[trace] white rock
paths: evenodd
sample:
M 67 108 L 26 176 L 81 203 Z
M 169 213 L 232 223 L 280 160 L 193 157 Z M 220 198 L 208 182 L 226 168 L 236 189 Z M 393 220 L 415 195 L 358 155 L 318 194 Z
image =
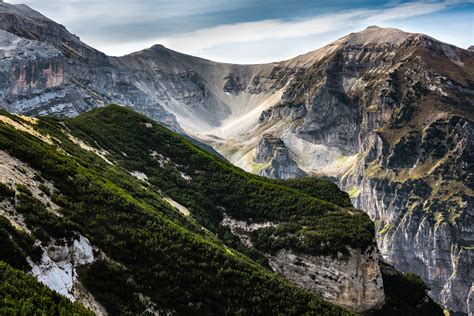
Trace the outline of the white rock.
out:
M 73 294 L 73 288 L 78 281 L 77 278 L 76 267 L 92 263 L 94 260 L 93 249 L 88 239 L 80 235 L 79 238 L 74 240 L 71 246 L 68 246 L 67 243 L 60 245 L 55 244 L 48 247 L 44 247 L 42 257 L 39 264 L 34 263 L 30 258 L 26 259 L 32 268 L 31 272 L 38 280 L 49 288 L 65 296 L 72 301 L 77 300 Z

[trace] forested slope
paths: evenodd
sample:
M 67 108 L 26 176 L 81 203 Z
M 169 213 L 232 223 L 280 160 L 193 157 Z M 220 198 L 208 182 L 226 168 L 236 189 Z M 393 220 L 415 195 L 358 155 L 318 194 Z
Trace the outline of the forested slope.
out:
M 32 265 L 38 269 L 53 261 L 72 257 L 72 284 L 67 293 L 88 306 L 96 306 L 95 312 L 105 309 L 109 314 L 116 315 L 167 312 L 182 314 L 326 314 L 337 315 L 350 313 L 293 284 L 270 270 L 267 259 L 280 250 L 287 249 L 303 254 L 332 257 L 351 256 L 350 248 L 360 251 L 375 247 L 373 225 L 367 215 L 351 207 L 347 195 L 329 182 L 312 179 L 286 181 L 272 180 L 246 173 L 220 158 L 209 153 L 176 134 L 127 108 L 112 105 L 63 121 L 50 118 L 33 119 L 0 112 L 0 157 L 3 170 L 0 179 L 0 260 L 4 271 L 14 268 L 29 271 Z M 78 305 L 72 305 L 64 298 L 50 291 L 45 293 L 53 298 L 30 301 L 37 309 L 51 308 L 62 311 L 86 312 Z M 252 246 L 247 245 L 222 222 L 228 216 L 252 225 L 271 223 L 252 232 L 250 238 Z M 20 283 L 3 278 L 1 288 L 9 291 L 10 297 L 22 289 Z M 32 284 L 34 280 L 20 272 L 14 272 Z M 433 304 L 423 296 L 416 304 Z M 88 246 L 93 253 L 87 255 Z M 73 253 L 69 257 L 61 252 Z M 37 284 L 28 286 L 45 288 Z

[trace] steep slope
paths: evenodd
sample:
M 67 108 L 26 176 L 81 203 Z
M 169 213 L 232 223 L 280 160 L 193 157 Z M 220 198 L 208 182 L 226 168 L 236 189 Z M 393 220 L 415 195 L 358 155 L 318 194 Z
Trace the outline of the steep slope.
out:
M 56 315 L 93 315 L 93 313 L 76 303 L 72 303 L 57 293 L 49 289 L 45 286 L 37 282 L 34 278 L 19 270 L 13 268 L 7 264 L 0 261 L 0 313 L 3 315 L 18 315 L 22 314 L 29 315 L 39 315 L 43 314 Z
M 421 275 L 427 282 L 435 298 L 450 309 L 466 313 L 471 309 L 469 299 L 472 295 L 472 246 L 473 210 L 472 171 L 473 145 L 472 141 L 474 77 L 474 57 L 472 53 L 441 43 L 425 36 L 397 33 L 391 41 L 385 41 L 393 32 L 372 28 L 343 40 L 346 44 L 323 63 L 315 65 L 300 79 L 294 81 L 288 91 L 289 99 L 262 117 L 262 124 L 281 125 L 282 117 L 295 126 L 290 136 L 273 135 L 286 140 L 285 144 L 292 153 L 292 145 L 306 144 L 305 150 L 296 149 L 293 153 L 303 161 L 300 167 L 311 158 L 314 163 L 313 173 L 337 177 L 341 187 L 350 193 L 355 205 L 366 211 L 376 223 L 378 241 L 383 257 L 403 271 L 412 271 Z M 320 151 L 308 157 L 303 154 L 316 145 L 339 151 L 341 157 L 336 160 L 327 160 Z M 289 113 L 298 106 L 303 107 L 309 112 L 298 122 L 282 111 Z M 375 31 L 379 35 L 383 35 L 384 41 L 373 44 L 366 41 Z
M 372 223 L 366 214 L 349 207 L 348 197 L 329 182 L 313 179 L 285 181 L 268 179 L 249 174 L 202 150 L 180 136 L 127 109 L 117 106 L 109 106 L 62 122 L 52 119 L 33 119 L 10 115 L 3 111 L 0 115 L 0 150 L 2 161 L 0 218 L 4 228 L 0 232 L 0 237 L 9 250 L 0 254 L 0 259 L 32 273 L 43 283 L 71 299 L 81 302 L 97 314 L 152 313 L 159 312 L 220 314 L 224 313 L 347 314 L 344 310 L 321 300 L 315 294 L 356 311 L 405 308 L 441 315 L 441 309 L 423 294 L 414 304 L 386 303 Z M 297 284 L 300 288 L 273 273 L 271 268 Z
M 216 63 L 169 50 L 160 45 L 123 57 L 111 58 L 87 46 L 63 27 L 26 7 L 0 3 L 1 48 L 0 89 L 2 95 L 0 106 L 11 112 L 33 115 L 46 114 L 68 117 L 111 102 L 132 106 L 135 110 L 212 146 L 231 162 L 249 171 L 263 175 L 284 178 L 311 175 L 330 177 L 349 193 L 354 204 L 368 213 L 376 223 L 377 241 L 385 260 L 403 270 L 419 273 L 428 284 L 435 299 L 454 311 L 468 312 L 473 277 L 472 267 L 472 161 L 473 53 L 435 40 L 422 34 L 410 34 L 399 30 L 370 27 L 360 33 L 353 33 L 320 49 L 287 61 L 263 65 L 233 65 Z
M 150 148 L 142 148 L 140 152 L 118 139 L 109 145 L 110 155 L 103 148 L 87 145 L 91 135 L 85 141 L 72 134 L 81 132 L 82 122 L 89 128 L 97 128 L 107 135 L 118 135 L 113 129 L 112 120 L 126 141 L 136 135 L 127 133 L 127 127 L 141 133 L 160 153 L 163 146 L 170 151 L 176 148 L 176 154 L 197 159 L 219 169 L 219 162 L 185 140 L 153 124 L 148 120 L 131 112 L 112 107 L 65 124 L 50 120 L 28 120 L 3 113 L 1 117 L 0 144 L 2 155 L 11 165 L 2 164 L 8 172 L 2 174 L 2 180 L 14 194 L 2 201 L 2 216 L 29 237 L 22 243 L 14 242 L 39 279 L 56 290 L 67 289 L 65 294 L 82 301 L 83 296 L 75 294 L 78 288 L 112 314 L 167 311 L 179 313 L 200 312 L 214 314 L 242 312 L 259 313 L 263 310 L 297 314 L 306 311 L 340 314 L 344 311 L 324 302 L 312 295 L 291 285 L 236 251 L 226 246 L 192 217 L 184 216 L 169 203 L 169 198 L 155 186 L 142 181 L 118 166 L 113 156 L 117 147 L 120 155 L 150 156 Z M 81 260 L 88 258 L 75 251 L 70 262 L 66 245 L 75 245 L 78 236 L 87 236 L 86 244 L 92 245 L 92 260 Z M 181 177 L 176 165 L 169 159 L 170 165 L 158 173 L 171 177 Z M 33 247 L 35 240 L 40 241 L 38 250 Z M 320 208 L 327 204 L 314 200 Z M 135 160 L 136 167 L 140 166 L 140 160 Z M 282 212 L 289 207 L 282 205 Z

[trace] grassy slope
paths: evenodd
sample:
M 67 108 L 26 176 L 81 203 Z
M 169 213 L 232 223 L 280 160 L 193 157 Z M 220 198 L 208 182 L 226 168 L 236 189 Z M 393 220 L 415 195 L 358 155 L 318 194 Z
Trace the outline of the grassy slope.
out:
M 53 201 L 62 207 L 63 218 L 51 213 L 39 202 L 24 192 L 17 194 L 16 209 L 25 216 L 25 221 L 36 238 L 43 240 L 70 236 L 74 230 L 82 233 L 103 251 L 108 259 L 99 260 L 79 272 L 83 283 L 112 314 L 134 314 L 144 312 L 146 305 L 137 293 L 141 293 L 158 304 L 155 308 L 184 314 L 195 313 L 218 314 L 234 313 L 255 314 L 269 313 L 300 314 L 306 313 L 345 314 L 343 310 L 325 302 L 270 272 L 237 251 L 228 248 L 210 232 L 202 228 L 198 221 L 208 222 L 210 227 L 217 222 L 211 208 L 206 216 L 204 205 L 196 201 L 196 207 L 189 205 L 192 210 L 202 211 L 193 218 L 185 218 L 161 200 L 157 187 L 140 182 L 122 168 L 111 166 L 93 154 L 81 149 L 70 141 L 62 131 L 67 128 L 59 122 L 51 119 L 44 119 L 34 129 L 52 136 L 56 145 L 49 145 L 30 135 L 0 123 L 0 150 L 4 150 L 38 170 L 41 177 L 53 182 L 58 191 L 53 195 Z M 207 183 L 213 185 L 213 177 L 236 177 L 250 183 L 244 192 L 235 191 L 233 196 L 243 202 L 250 197 L 254 199 L 268 188 L 272 198 L 281 193 L 287 198 L 297 195 L 296 191 L 277 186 L 249 175 L 217 159 L 160 126 L 148 128 L 139 124 L 149 120 L 128 110 L 116 107 L 110 107 L 89 113 L 66 123 L 71 132 L 78 135 L 87 132 L 87 136 L 96 138 L 100 145 L 114 154 L 113 160 L 122 167 L 133 162 L 117 160 L 118 153 L 148 157 L 148 148 L 137 142 L 126 143 L 138 136 L 131 131 L 144 129 L 152 134 L 140 136 L 171 151 L 176 147 L 176 163 L 183 164 L 189 159 L 195 163 L 187 172 L 192 173 L 193 167 L 207 175 Z M 335 212 L 339 211 L 335 205 L 312 198 L 305 194 L 295 200 L 308 216 L 324 213 L 326 207 Z M 282 219 L 286 216 L 298 216 L 299 208 L 280 200 L 275 204 L 276 212 L 266 206 L 260 213 Z M 246 216 L 255 210 L 239 210 L 234 203 L 227 203 L 235 216 Z M 169 192 L 179 192 L 180 181 L 162 187 Z M 170 177 L 176 177 L 173 167 L 160 171 Z M 83 130 L 91 126 L 103 131 L 96 135 Z M 113 119 L 118 130 L 113 129 L 114 124 L 107 125 L 107 119 Z M 225 197 L 225 192 L 217 190 L 220 197 Z M 198 181 L 204 186 L 206 182 L 204 177 Z M 23 123 L 19 117 L 9 117 Z M 218 170 L 217 174 L 208 173 L 213 170 Z M 192 189 L 183 191 L 192 194 Z M 204 194 L 214 191 L 196 192 Z M 216 201 L 209 200 L 209 206 Z M 120 136 L 126 139 L 113 139 Z M 111 142 L 107 147 L 105 141 Z
M 444 315 L 443 309 L 432 300 L 427 294 L 428 288 L 420 277 L 411 273 L 402 273 L 395 270 L 392 266 L 382 263 L 381 267 L 386 297 L 386 302 L 383 307 L 373 313 L 375 315 L 387 316 L 408 315 L 419 315 L 440 316 Z

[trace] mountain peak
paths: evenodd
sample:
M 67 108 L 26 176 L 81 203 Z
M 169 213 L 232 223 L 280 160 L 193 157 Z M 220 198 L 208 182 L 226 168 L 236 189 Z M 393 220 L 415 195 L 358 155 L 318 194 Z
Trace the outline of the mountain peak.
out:
M 411 33 L 408 33 L 395 28 L 383 28 L 378 26 L 372 25 L 361 31 L 357 32 L 351 33 L 323 47 L 308 53 L 296 57 L 287 61 L 287 64 L 292 65 L 310 65 L 326 56 L 336 50 L 342 48 L 347 45 L 362 46 L 370 45 L 387 44 L 394 46 L 399 46 L 409 38 L 415 34 Z
M 18 16 L 27 17 L 31 18 L 35 20 L 48 21 L 53 22 L 50 19 L 38 12 L 28 6 L 24 4 L 13 4 L 7 3 L 3 1 L 0 1 L 0 14 L 14 14 Z
M 370 25 L 372 26 L 368 26 L 366 29 L 366 30 L 371 29 L 382 29 L 382 28 L 376 25 Z
M 353 45 L 360 45 L 377 44 L 388 43 L 394 45 L 399 45 L 412 35 L 412 33 L 408 33 L 398 29 L 394 28 L 384 28 L 376 26 L 370 26 L 362 31 L 350 34 L 342 39 L 346 44 Z

